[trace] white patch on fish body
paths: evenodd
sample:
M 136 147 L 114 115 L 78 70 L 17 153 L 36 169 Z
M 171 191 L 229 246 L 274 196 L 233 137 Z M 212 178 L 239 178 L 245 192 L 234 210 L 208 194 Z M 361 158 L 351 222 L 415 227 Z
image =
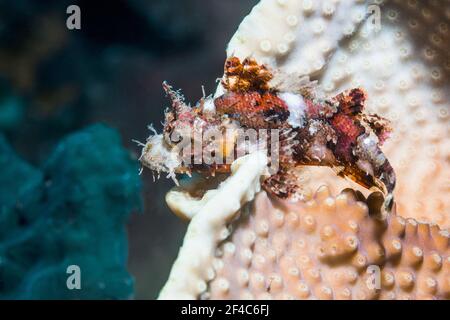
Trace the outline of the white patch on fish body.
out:
M 214 114 L 216 111 L 215 105 L 214 103 L 214 99 L 212 98 L 206 98 L 204 102 L 203 108 L 203 112 Z
M 278 94 L 279 98 L 283 100 L 286 104 L 288 106 L 289 114 L 288 122 L 293 128 L 297 128 L 305 126 L 305 117 L 306 105 L 302 96 L 297 94 L 286 92 L 282 93 Z

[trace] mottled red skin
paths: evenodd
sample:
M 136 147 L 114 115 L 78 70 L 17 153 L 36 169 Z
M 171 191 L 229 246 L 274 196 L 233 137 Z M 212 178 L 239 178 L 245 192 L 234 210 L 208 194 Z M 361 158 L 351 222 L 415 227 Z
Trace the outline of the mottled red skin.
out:
M 270 92 L 261 93 L 256 91 L 250 92 L 230 92 L 223 95 L 214 100 L 216 112 L 221 115 L 228 115 L 229 117 L 239 121 L 241 125 L 250 128 L 258 129 L 265 128 L 277 128 L 282 126 L 287 119 L 289 115 L 288 107 L 286 105 L 277 95 Z
M 308 116 L 311 118 L 315 119 L 320 117 L 319 112 L 321 108 L 320 104 L 317 104 L 310 100 L 306 100 L 307 112 Z
M 352 149 L 356 146 L 356 140 L 359 136 L 365 132 L 364 128 L 356 123 L 349 115 L 337 113 L 329 120 L 332 126 L 337 134 L 338 137 L 335 149 L 335 153 L 338 159 L 344 161 L 351 162 L 354 158 L 352 153 Z
M 299 145 L 292 147 L 293 153 L 292 157 L 280 157 L 280 159 L 287 159 L 288 162 L 279 164 L 281 169 L 279 176 L 273 176 L 270 180 L 271 186 L 278 184 L 278 194 L 282 196 L 288 195 L 292 190 L 292 186 L 287 186 L 286 182 L 293 179 L 282 178 L 293 165 L 319 165 L 340 166 L 344 168 L 341 174 L 352 178 L 359 183 L 369 188 L 376 183 L 373 177 L 367 175 L 365 171 L 361 170 L 356 163 L 358 158 L 355 154 L 355 150 L 358 144 L 358 138 L 368 134 L 364 123 L 373 130 L 375 134 L 380 134 L 380 139 L 384 139 L 386 135 L 385 127 L 381 124 L 380 130 L 376 130 L 377 121 L 383 118 L 371 116 L 374 121 L 370 121 L 368 117 L 363 117 L 364 105 L 366 98 L 366 93 L 361 89 L 357 88 L 346 91 L 327 101 L 318 102 L 306 99 L 305 127 L 294 129 Z M 285 129 L 290 127 L 286 120 L 289 116 L 289 110 L 285 102 L 279 98 L 274 91 L 263 91 L 235 92 L 231 91 L 215 99 L 216 112 L 220 115 L 225 115 L 236 120 L 244 127 L 256 129 Z M 334 155 L 334 160 L 326 159 L 321 161 L 311 157 L 310 148 L 319 135 L 327 135 L 331 131 L 334 139 L 324 142 Z M 380 167 L 374 167 L 374 171 L 379 177 L 383 177 L 383 171 L 388 177 L 396 176 L 388 161 Z M 318 120 L 321 125 L 319 132 L 313 135 L 309 134 L 309 129 L 313 122 Z M 386 187 L 390 193 L 395 185 L 395 179 L 386 183 Z
M 286 122 L 289 115 L 289 111 L 287 105 L 274 92 L 267 92 L 261 93 L 254 91 L 245 93 L 237 92 L 229 92 L 219 97 L 214 101 L 217 112 L 222 115 L 226 114 L 231 118 L 239 121 L 242 126 L 250 128 L 259 129 L 263 128 L 267 129 L 289 127 Z M 356 145 L 356 139 L 366 131 L 354 118 L 352 114 L 358 113 L 362 111 L 362 103 L 365 99 L 365 94 L 357 89 L 353 89 L 351 97 L 341 94 L 337 98 L 340 103 L 341 109 L 331 116 L 321 115 L 321 111 L 325 108 L 321 105 L 310 100 L 306 100 L 307 109 L 306 119 L 324 120 L 331 125 L 337 134 L 338 138 L 335 150 L 336 155 L 340 160 L 349 162 L 353 160 L 352 148 Z

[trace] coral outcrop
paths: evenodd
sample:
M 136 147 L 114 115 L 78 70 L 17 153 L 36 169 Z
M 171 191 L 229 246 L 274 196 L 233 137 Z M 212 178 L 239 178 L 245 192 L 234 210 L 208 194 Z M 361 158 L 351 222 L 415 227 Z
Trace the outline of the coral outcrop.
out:
M 0 234 L 0 299 L 122 299 L 131 297 L 133 293 L 133 279 L 126 270 L 127 256 L 127 242 L 125 224 L 130 213 L 140 207 L 140 182 L 137 165 L 122 146 L 118 132 L 101 125 L 95 125 L 63 139 L 41 169 L 35 168 L 19 158 L 8 145 L 4 138 L 0 137 Z M 81 271 L 81 290 L 69 290 L 65 282 L 69 276 L 66 271 L 69 265 L 78 265 Z
M 347 189 L 334 198 L 327 187 L 321 187 L 311 200 L 294 203 L 269 196 L 263 192 L 257 195 L 255 201 L 241 209 L 240 216 L 235 222 L 232 234 L 217 250 L 218 256 L 213 263 L 216 275 L 204 297 L 214 299 L 400 299 L 450 299 L 450 263 L 449 234 L 437 226 L 419 223 L 413 219 L 404 219 L 394 213 L 381 220 L 378 209 L 383 197 L 375 192 L 367 200 L 361 194 Z

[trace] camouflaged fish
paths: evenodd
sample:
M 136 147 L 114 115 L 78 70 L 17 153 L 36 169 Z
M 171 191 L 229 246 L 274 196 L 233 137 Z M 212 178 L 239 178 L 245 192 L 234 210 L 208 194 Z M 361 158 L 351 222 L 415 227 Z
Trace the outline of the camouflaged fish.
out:
M 304 81 L 291 91 L 281 90 L 275 86 L 271 86 L 272 74 L 264 65 L 260 65 L 254 59 L 246 59 L 241 62 L 236 56 L 226 60 L 222 83 L 224 93 L 216 97 L 204 97 L 193 107 L 188 106 L 180 93 L 175 91 L 165 82 L 163 86 L 172 103 L 171 109 L 166 110 L 163 133 L 150 136 L 144 146 L 141 158 L 142 164 L 158 173 L 164 172 L 176 181 L 176 174 L 198 172 L 208 175 L 230 172 L 230 164 L 225 160 L 231 156 L 237 157 L 243 146 L 236 133 L 243 129 L 254 129 L 258 136 L 265 130 L 271 132 L 265 136 L 273 140 L 272 132 L 277 131 L 279 146 L 276 150 L 279 161 L 277 171 L 264 181 L 263 186 L 266 190 L 284 198 L 292 196 L 298 188 L 298 182 L 292 169 L 302 166 L 327 166 L 333 168 L 340 176 L 347 177 L 367 188 L 378 188 L 386 194 L 392 195 L 396 180 L 394 170 L 380 148 L 391 132 L 389 121 L 376 115 L 365 113 L 366 92 L 360 88 L 351 89 L 331 98 L 318 97 L 316 84 Z M 205 150 L 213 150 L 211 146 L 215 147 L 212 160 L 204 161 Z M 206 134 L 211 131 L 224 133 L 223 138 Z M 195 148 L 195 135 L 203 142 L 200 148 Z

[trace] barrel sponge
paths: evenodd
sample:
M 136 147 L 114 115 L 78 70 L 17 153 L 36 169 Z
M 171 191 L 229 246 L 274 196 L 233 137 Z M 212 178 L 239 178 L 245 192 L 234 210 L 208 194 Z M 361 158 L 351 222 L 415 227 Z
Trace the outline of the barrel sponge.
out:
M 41 168 L 31 166 L 15 154 L 0 135 L 0 166 L 6 170 L 0 171 L 0 298 L 7 299 L 118 299 L 130 298 L 133 293 L 133 280 L 126 268 L 127 258 L 127 241 L 125 225 L 130 213 L 140 207 L 140 182 L 137 163 L 122 146 L 119 133 L 102 125 L 95 125 L 64 138 Z M 67 276 L 66 269 L 71 265 L 79 265 L 81 272 L 81 290 L 69 290 L 66 284 Z
M 210 299 L 419 299 L 450 299 L 450 254 L 448 232 L 434 225 L 420 223 L 412 219 L 404 219 L 393 212 L 383 220 L 378 209 L 383 197 L 375 192 L 366 199 L 361 193 L 348 189 L 333 197 L 326 186 L 318 189 L 311 199 L 297 202 L 275 198 L 263 192 L 259 193 L 253 201 L 241 209 L 239 219 L 234 223 L 232 235 L 218 247 L 214 261 L 215 275 L 203 297 Z

